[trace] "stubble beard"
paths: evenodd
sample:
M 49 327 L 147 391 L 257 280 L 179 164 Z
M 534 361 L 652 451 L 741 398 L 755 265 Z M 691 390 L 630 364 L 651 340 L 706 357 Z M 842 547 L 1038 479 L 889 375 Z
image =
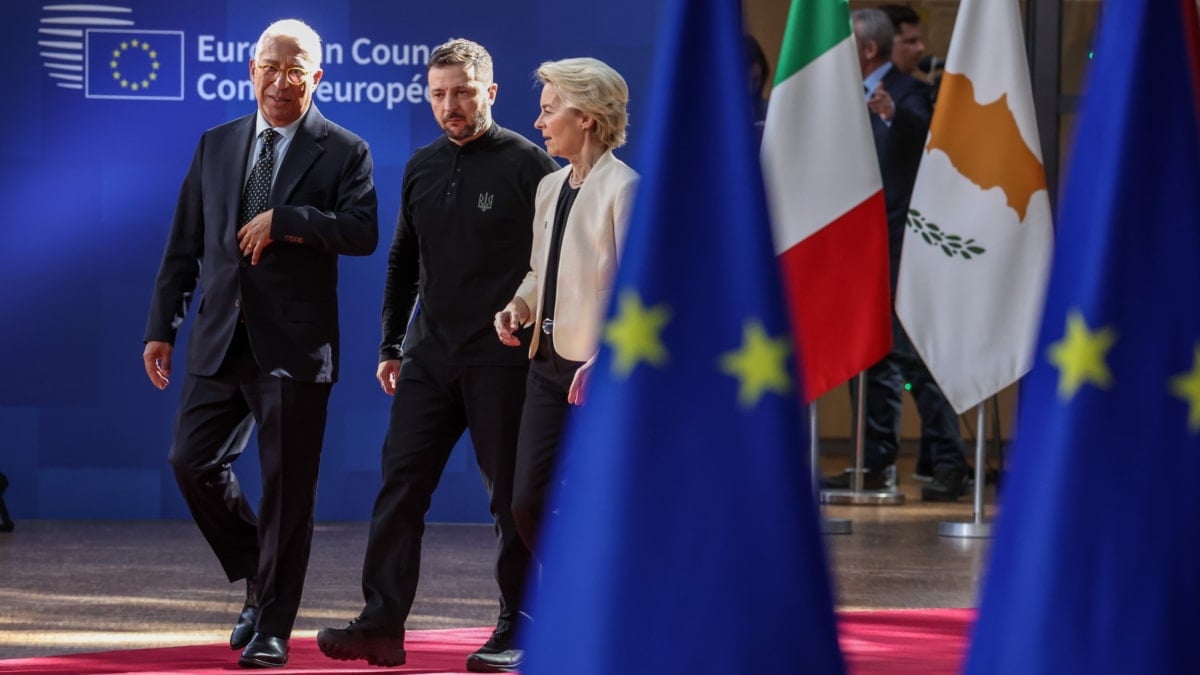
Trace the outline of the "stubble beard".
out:
M 487 128 L 489 119 L 488 111 L 484 109 L 478 109 L 473 114 L 471 118 L 471 124 L 463 126 L 462 128 L 457 130 L 453 129 L 448 126 L 449 122 L 456 119 L 464 119 L 464 115 L 454 115 L 442 119 L 442 128 L 447 137 L 453 140 L 461 141 L 472 138 Z

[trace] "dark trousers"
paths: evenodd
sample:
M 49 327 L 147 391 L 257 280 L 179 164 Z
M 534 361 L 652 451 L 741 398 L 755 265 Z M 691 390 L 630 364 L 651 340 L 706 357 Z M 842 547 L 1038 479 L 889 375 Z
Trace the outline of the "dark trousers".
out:
M 512 510 L 518 531 L 524 544 L 536 555 L 536 545 L 545 515 L 546 505 L 556 470 L 558 454 L 571 406 L 566 399 L 573 377 L 582 363 L 563 359 L 554 353 L 550 335 L 539 341 L 539 349 L 531 363 L 522 413 L 518 444 Z
M 511 625 L 520 610 L 530 556 L 517 534 L 511 515 L 512 485 L 520 413 L 525 391 L 525 367 L 457 367 L 408 359 L 402 363 L 392 404 L 390 423 L 382 453 L 383 484 L 374 505 L 362 577 L 365 608 L 361 615 L 369 621 L 401 629 L 412 607 L 418 583 L 425 515 L 455 443 L 468 429 L 485 484 L 498 538 L 496 577 L 500 592 L 498 627 Z
M 9 484 L 7 477 L 2 473 L 0 473 L 0 525 L 5 525 L 11 522 L 11 518 L 3 498 L 3 495 Z
M 170 461 L 185 501 L 230 581 L 257 576 L 260 589 L 257 632 L 281 638 L 290 637 L 301 598 L 311 545 L 317 480 L 331 384 L 293 381 L 262 372 L 252 354 L 244 329 L 239 327 L 221 369 L 212 377 L 185 375 Z M 257 517 L 241 489 L 231 465 L 243 452 L 256 421 L 258 425 L 258 441 L 263 490 Z
M 900 419 L 905 380 L 909 383 L 920 419 L 921 445 L 929 450 L 934 470 L 954 468 L 966 471 L 966 460 L 963 454 L 958 417 L 897 322 L 893 322 L 895 345 L 890 354 L 866 371 L 866 411 L 864 441 L 864 464 L 867 471 L 880 471 L 895 462 L 898 455 Z M 857 379 L 851 381 L 852 396 L 856 397 L 857 383 Z

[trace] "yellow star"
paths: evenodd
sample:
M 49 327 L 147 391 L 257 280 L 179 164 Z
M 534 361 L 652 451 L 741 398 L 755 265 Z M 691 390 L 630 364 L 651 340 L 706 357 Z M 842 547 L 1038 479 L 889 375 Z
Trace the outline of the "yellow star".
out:
M 1111 384 L 1112 376 L 1105 362 L 1106 355 L 1116 340 L 1115 332 L 1110 326 L 1094 332 L 1090 331 L 1083 316 L 1076 308 L 1068 313 L 1064 338 L 1049 347 L 1049 361 L 1060 369 L 1058 392 L 1060 399 L 1069 400 L 1083 384 L 1090 382 L 1103 390 Z
M 1190 431 L 1194 433 L 1200 430 L 1200 343 L 1194 347 L 1193 364 L 1191 371 L 1170 378 L 1170 392 L 1189 403 L 1189 413 L 1188 426 Z
M 620 294 L 618 312 L 605 329 L 605 340 L 615 351 L 613 366 L 614 372 L 623 377 L 628 377 L 640 360 L 655 366 L 661 366 L 667 362 L 668 355 L 661 341 L 661 331 L 670 320 L 670 309 L 665 305 L 659 305 L 649 308 L 644 307 L 636 291 L 626 290 Z
M 755 406 L 767 390 L 782 395 L 788 392 L 791 382 L 785 363 L 791 349 L 790 340 L 786 337 L 771 339 L 757 320 L 748 320 L 743 327 L 743 344 L 738 350 L 721 354 L 718 364 L 721 371 L 739 379 L 738 401 L 745 409 Z

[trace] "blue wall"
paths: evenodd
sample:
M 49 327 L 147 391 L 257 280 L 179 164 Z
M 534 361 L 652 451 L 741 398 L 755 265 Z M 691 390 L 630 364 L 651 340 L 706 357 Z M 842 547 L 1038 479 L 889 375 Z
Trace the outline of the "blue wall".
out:
M 124 0 L 105 5 L 125 11 L 61 11 L 58 3 L 17 0 L 6 3 L 0 36 L 8 97 L 0 113 L 11 132 L 0 148 L 0 183 L 7 215 L 0 226 L 0 353 L 9 361 L 0 378 L 0 468 L 13 483 L 5 498 L 15 518 L 111 519 L 186 518 L 187 513 L 165 461 L 184 364 L 175 363 L 176 381 L 163 393 L 149 385 L 141 360 L 145 313 L 180 183 L 202 130 L 255 110 L 253 96 L 243 84 L 248 68 L 244 54 L 226 63 L 219 59 L 230 43 L 252 43 L 268 22 L 294 16 L 313 24 L 328 45 L 341 45 L 340 60 L 327 57 L 324 83 L 360 90 L 358 101 L 323 100 L 319 89 L 316 102 L 327 116 L 365 137 L 375 153 L 382 245 L 370 258 L 341 259 L 342 379 L 333 391 L 319 488 L 318 519 L 366 519 L 379 483 L 379 454 L 391 401 L 374 382 L 386 254 L 397 211 L 403 167 L 412 150 L 439 134 L 424 97 L 425 63 L 375 63 L 375 55 L 435 46 L 449 37 L 470 37 L 490 48 L 500 89 L 494 115 L 499 123 L 541 141 L 533 127 L 539 92 L 530 74 L 543 60 L 588 55 L 607 61 L 627 78 L 632 92 L 630 145 L 619 153 L 629 162 L 635 157 L 661 1 L 610 0 L 602 6 L 547 0 L 429 2 L 320 0 L 196 3 Z M 429 518 L 440 521 L 487 521 L 486 500 L 468 441 L 462 440 L 451 459 Z M 114 85 L 113 69 L 102 57 L 113 34 L 95 29 L 120 30 L 153 45 L 163 75 L 136 92 Z M 259 473 L 253 445 L 235 466 L 251 495 L 259 492 Z M 126 73 L 149 69 L 136 53 L 123 53 Z M 91 30 L 81 39 L 40 29 Z M 408 85 L 416 81 L 423 91 L 412 102 Z M 88 24 L 61 23 L 66 17 L 88 17 Z M 405 100 L 387 103 L 388 86 Z M 186 328 L 175 354 L 186 353 Z M 46 64 L 83 65 L 82 72 Z M 83 42 L 91 48 L 72 48 L 59 42 Z M 712 92 L 696 92 L 698 106 Z M 103 25 L 104 18 L 133 23 Z

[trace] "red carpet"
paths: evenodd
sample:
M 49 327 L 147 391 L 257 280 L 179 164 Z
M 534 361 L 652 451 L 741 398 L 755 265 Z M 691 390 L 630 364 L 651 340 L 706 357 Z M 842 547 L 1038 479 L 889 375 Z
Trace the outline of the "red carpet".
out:
M 840 641 L 851 675 L 890 674 L 913 674 L 932 675 L 957 673 L 975 611 L 970 609 L 934 609 L 839 613 Z M 48 673 L 77 675 L 129 673 L 148 674 L 207 674 L 225 672 L 273 672 L 245 670 L 237 666 L 236 654 L 223 645 L 203 645 L 182 647 L 117 651 L 0 661 L 0 673 Z M 462 674 L 466 656 L 489 636 L 490 628 L 411 631 L 407 637 L 408 665 L 394 669 L 381 669 L 358 662 L 340 662 L 327 659 L 318 651 L 313 638 L 293 639 L 289 665 L 278 673 L 359 673 Z M 791 646 L 781 645 L 782 656 Z

